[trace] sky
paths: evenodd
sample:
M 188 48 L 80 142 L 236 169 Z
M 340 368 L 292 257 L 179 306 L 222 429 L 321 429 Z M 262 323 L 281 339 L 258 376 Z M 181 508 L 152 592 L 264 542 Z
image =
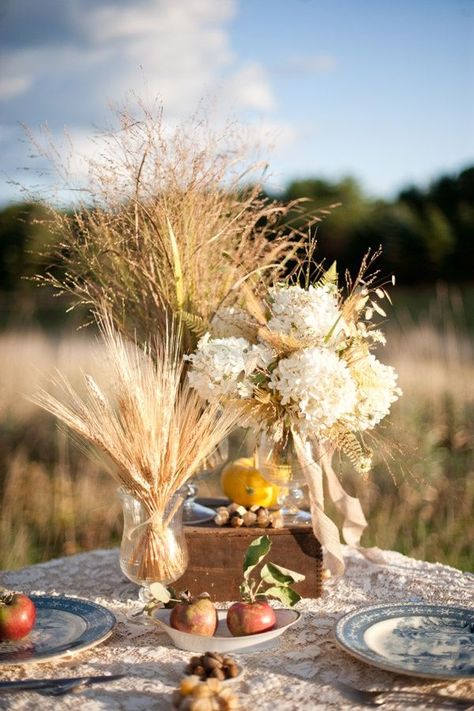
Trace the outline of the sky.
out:
M 203 99 L 211 97 L 215 112 L 241 120 L 268 145 L 269 189 L 281 190 L 291 179 L 316 176 L 334 180 L 353 174 L 371 196 L 391 197 L 408 184 L 426 185 L 442 173 L 455 173 L 474 162 L 474 0 L 0 0 L 0 203 L 23 197 L 15 182 L 46 189 L 51 180 L 24 137 L 24 124 L 35 133 L 46 123 L 54 141 L 60 145 L 65 128 L 73 140 L 74 150 L 87 156 L 94 152 L 92 138 L 96 130 L 110 122 L 110 102 L 121 101 L 130 91 L 161 99 L 170 124 L 192 113 Z

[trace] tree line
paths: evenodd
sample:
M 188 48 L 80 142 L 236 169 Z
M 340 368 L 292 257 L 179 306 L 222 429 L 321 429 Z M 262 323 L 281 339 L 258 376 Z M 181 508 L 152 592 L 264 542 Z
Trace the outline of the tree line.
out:
M 470 167 L 455 175 L 443 175 L 425 188 L 413 186 L 402 190 L 394 200 L 372 199 L 364 193 L 357 181 L 350 177 L 334 183 L 317 177 L 292 181 L 278 199 L 287 201 L 304 198 L 305 217 L 295 213 L 294 222 L 302 226 L 308 215 L 318 215 L 320 210 L 339 202 L 320 223 L 312 228 L 318 243 L 316 258 L 330 262 L 336 259 L 341 270 L 347 268 L 354 274 L 366 249 L 382 247 L 382 255 L 377 265 L 385 273 L 395 273 L 398 283 L 413 285 L 427 284 L 440 280 L 448 282 L 461 282 L 472 281 L 474 277 L 474 167 Z M 27 291 L 33 287 L 32 282 L 23 278 L 33 276 L 48 267 L 39 255 L 51 239 L 47 226 L 47 215 L 44 207 L 36 203 L 23 203 L 6 206 L 0 211 L 0 292 Z

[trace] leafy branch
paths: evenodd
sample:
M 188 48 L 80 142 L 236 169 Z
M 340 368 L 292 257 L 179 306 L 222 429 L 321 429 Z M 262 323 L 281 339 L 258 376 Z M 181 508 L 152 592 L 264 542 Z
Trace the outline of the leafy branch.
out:
M 241 597 L 243 601 L 252 603 L 261 598 L 275 598 L 292 608 L 302 597 L 290 586 L 305 579 L 304 575 L 270 562 L 265 563 L 261 569 L 259 579 L 252 575 L 256 568 L 264 559 L 270 551 L 272 544 L 269 536 L 262 536 L 253 540 L 248 547 L 243 564 L 243 572 L 244 578 L 239 587 Z

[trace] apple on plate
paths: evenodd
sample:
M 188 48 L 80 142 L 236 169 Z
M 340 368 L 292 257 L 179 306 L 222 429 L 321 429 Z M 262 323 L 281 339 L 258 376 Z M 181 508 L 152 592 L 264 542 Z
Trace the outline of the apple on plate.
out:
M 262 633 L 273 629 L 276 623 L 276 613 L 267 598 L 277 599 L 291 607 L 302 598 L 290 585 L 304 580 L 305 576 L 269 562 L 262 566 L 260 573 L 260 582 L 250 575 L 263 560 L 271 548 L 271 539 L 267 536 L 261 536 L 251 542 L 244 558 L 243 571 L 243 581 L 240 586 L 241 601 L 233 603 L 228 610 L 226 618 L 228 628 L 233 636 L 242 636 Z
M 254 602 L 235 602 L 229 609 L 227 615 L 227 625 L 233 636 L 240 636 L 260 633 L 268 631 L 274 628 L 276 621 L 275 611 L 268 602 L 261 600 L 257 600 Z
M 32 600 L 22 593 L 6 591 L 0 591 L 0 641 L 15 641 L 26 637 L 33 628 L 36 620 L 36 608 Z
M 204 592 L 194 598 L 188 590 L 178 594 L 171 588 L 167 588 L 160 583 L 152 583 L 149 588 L 152 599 L 145 608 L 145 611 L 150 612 L 159 605 L 171 608 L 170 617 L 170 626 L 180 631 L 205 636 L 213 636 L 218 626 L 218 617 L 216 608 L 210 599 L 209 593 Z
M 190 597 L 176 603 L 173 607 L 170 614 L 170 626 L 181 631 L 204 636 L 213 636 L 218 626 L 218 619 L 217 610 L 207 594 L 202 594 L 196 598 Z

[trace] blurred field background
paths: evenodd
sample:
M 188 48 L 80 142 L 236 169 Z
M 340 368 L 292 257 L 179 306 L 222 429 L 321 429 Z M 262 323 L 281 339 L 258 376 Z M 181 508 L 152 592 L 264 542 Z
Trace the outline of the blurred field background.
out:
M 382 272 L 396 273 L 399 285 L 390 290 L 395 304 L 387 309 L 387 346 L 379 357 L 397 368 L 404 397 L 394 406 L 389 423 L 380 429 L 385 443 L 368 482 L 358 481 L 350 471 L 344 472 L 347 487 L 361 496 L 370 526 L 362 541 L 466 570 L 473 569 L 474 459 L 474 293 L 473 278 L 474 174 L 474 167 L 456 175 L 441 177 L 424 190 L 412 186 L 390 201 L 368 199 L 352 177 L 335 184 L 318 179 L 293 182 L 281 198 L 306 197 L 314 209 L 337 201 L 342 203 L 319 228 L 320 259 L 338 259 L 339 268 L 354 268 L 367 248 L 383 244 Z M 36 255 L 50 238 L 45 227 L 37 222 L 43 211 L 38 204 L 11 205 L 0 212 L 0 502 L 0 568 L 13 568 L 84 550 L 119 544 L 122 522 L 114 483 L 101 467 L 74 446 L 50 417 L 28 402 L 27 397 L 47 382 L 56 367 L 77 382 L 81 371 L 100 372 L 100 349 L 91 330 L 77 330 L 81 314 L 65 314 L 67 304 L 24 278 L 47 268 Z M 200 482 L 201 494 L 218 492 L 217 481 Z

